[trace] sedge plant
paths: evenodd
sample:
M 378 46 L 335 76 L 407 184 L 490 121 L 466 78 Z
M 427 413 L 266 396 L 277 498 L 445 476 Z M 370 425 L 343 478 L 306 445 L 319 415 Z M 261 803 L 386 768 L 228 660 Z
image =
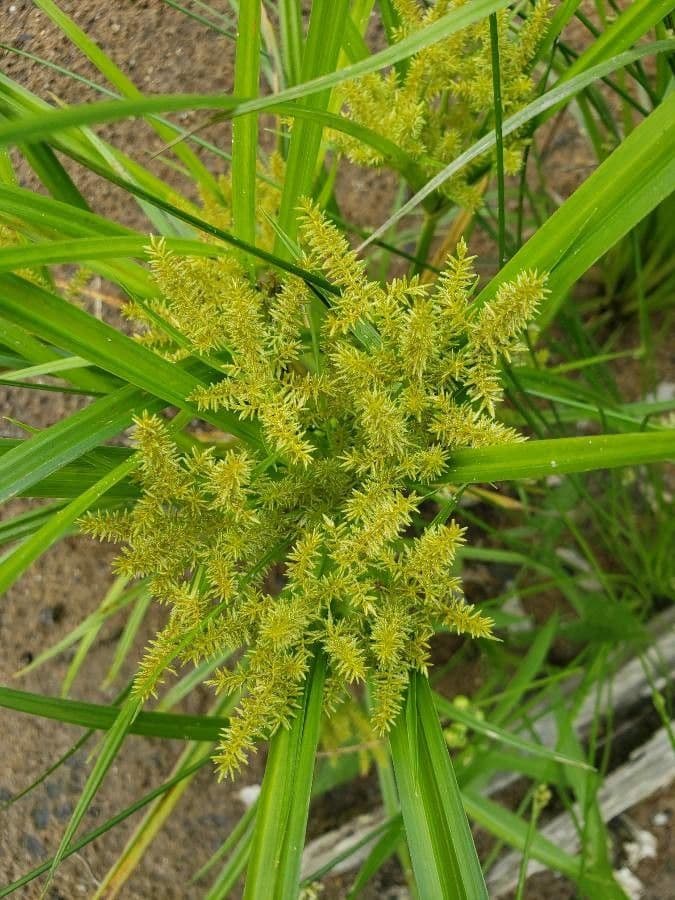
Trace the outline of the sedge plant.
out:
M 638 0 L 618 15 L 598 2 L 600 24 L 580 49 L 570 47 L 566 30 L 580 4 L 392 0 L 314 1 L 306 14 L 293 0 L 268 5 L 244 0 L 228 15 L 208 3 L 166 3 L 183 24 L 215 31 L 235 55 L 234 93 L 146 95 L 55 0 L 36 0 L 36 6 L 95 67 L 105 86 L 49 60 L 31 59 L 101 95 L 92 103 L 56 105 L 0 74 L 0 379 L 17 391 L 53 390 L 88 398 L 89 404 L 44 430 L 0 441 L 0 498 L 48 498 L 1 524 L 0 588 L 7 591 L 51 545 L 76 531 L 120 544 L 113 587 L 77 628 L 26 666 L 30 670 L 75 647 L 60 699 L 2 687 L 1 705 L 85 727 L 74 751 L 104 730 L 87 782 L 54 856 L 0 890 L 5 897 L 43 874 L 58 879 L 62 862 L 141 809 L 146 810 L 95 896 L 116 897 L 202 766 L 234 779 L 264 742 L 268 747 L 260 797 L 195 876 L 207 897 L 294 898 L 314 896 L 342 855 L 308 871 L 302 857 L 311 802 L 373 767 L 382 798 L 383 816 L 349 853 L 366 846 L 348 896 L 359 897 L 386 861 L 395 856 L 411 891 L 420 898 L 482 898 L 502 842 L 523 852 L 516 892 L 522 897 L 529 858 L 570 879 L 583 896 L 619 898 L 597 794 L 612 742 L 601 743 L 603 697 L 621 659 L 614 644 L 645 650 L 654 609 L 673 589 L 667 481 L 655 465 L 675 455 L 669 401 L 655 399 L 655 348 L 668 328 L 669 240 L 649 235 L 649 222 L 662 222 L 674 182 L 670 4 Z M 169 779 L 88 834 L 77 830 L 130 733 L 188 741 Z M 573 102 L 598 165 L 567 200 L 543 176 L 547 136 Z M 337 176 L 349 163 L 392 172 L 403 188 L 385 220 L 372 234 L 343 214 Z M 184 196 L 143 161 L 102 138 L 96 125 L 141 116 L 194 189 Z M 114 703 L 97 705 L 68 698 L 102 627 L 117 617 L 123 622 L 105 681 L 121 688 Z M 65 159 L 125 191 L 145 218 L 140 231 L 93 212 Z M 640 397 L 623 398 L 612 365 L 627 356 L 610 313 L 614 307 L 637 321 Z M 552 795 L 582 817 L 579 852 L 555 847 L 538 829 Z M 92 275 L 123 296 L 126 327 L 115 327 L 88 311 Z M 170 115 L 189 108 L 232 123 L 232 145 L 183 130 Z M 513 568 L 514 579 L 488 597 L 475 595 L 463 574 L 474 560 Z M 449 701 L 441 686 L 471 658 L 484 661 L 485 676 L 472 698 Z M 517 812 L 490 799 L 490 780 L 498 772 L 524 775 L 530 784 Z M 120 677 L 153 604 L 163 606 L 164 620 L 125 686 Z M 218 695 L 208 715 L 190 716 L 170 711 L 204 683 Z M 576 284 L 599 259 L 605 296 L 579 303 Z M 555 591 L 562 613 L 542 622 L 527 613 L 528 601 Z M 491 853 L 478 859 L 469 820 L 497 839 Z M 21 188 L 15 170 L 19 154 L 45 190 Z M 577 713 L 596 694 L 590 734 L 575 731 Z M 532 725 L 551 708 L 556 740 L 546 743 Z M 559 635 L 576 644 L 568 665 L 553 662 Z M 369 22 L 382 22 L 383 44 L 372 50 Z M 667 726 L 667 700 L 655 689 L 654 708 Z M 258 116 L 275 116 L 274 147 Z

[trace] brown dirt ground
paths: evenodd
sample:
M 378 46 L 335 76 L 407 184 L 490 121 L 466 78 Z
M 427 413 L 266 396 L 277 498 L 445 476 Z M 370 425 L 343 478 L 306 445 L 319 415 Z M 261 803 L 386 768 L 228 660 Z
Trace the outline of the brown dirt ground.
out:
M 60 4 L 146 92 L 231 90 L 233 77 L 232 45 L 158 0 L 60 0 Z M 8 594 L 0 608 L 0 680 L 8 685 L 17 669 L 65 635 L 97 606 L 110 584 L 111 551 L 80 537 L 69 537 L 45 555 Z M 122 891 L 124 900 L 187 900 L 201 896 L 203 890 L 186 885 L 191 875 L 213 852 L 244 809 L 237 792 L 242 785 L 260 780 L 261 759 L 235 785 L 217 784 L 208 769 L 200 773 Z M 0 816 L 0 884 L 14 880 L 54 851 L 89 770 L 86 751 L 81 751 L 42 786 Z M 0 711 L 1 742 L 0 801 L 7 799 L 38 776 L 79 737 L 79 729 L 4 711 Z M 181 749 L 178 742 L 129 738 L 85 819 L 85 829 L 91 829 L 167 777 Z M 102 79 L 31 2 L 2 0 L 3 41 L 49 59 L 102 83 Z M 61 865 L 49 894 L 52 900 L 90 897 L 127 839 L 133 818 Z M 646 900 L 674 898 L 671 824 L 675 800 L 672 791 L 639 805 L 630 815 L 659 837 L 659 859 L 642 864 L 638 872 L 647 887 Z M 380 224 L 392 199 L 393 179 L 351 167 L 340 176 L 339 188 L 344 212 L 365 226 Z M 80 102 L 89 95 L 83 86 L 19 57 L 2 52 L 2 71 L 42 97 L 54 96 L 66 102 Z M 0 391 L 0 413 L 42 428 L 76 409 L 77 401 L 48 393 Z M 98 687 L 110 663 L 122 620 L 114 620 L 102 630 L 75 685 L 73 696 L 109 704 L 115 692 Z M 141 214 L 125 194 L 86 173 L 70 169 L 78 185 L 97 210 L 134 227 L 147 227 Z M 560 193 L 565 196 L 587 173 L 587 161 L 578 131 L 570 121 L 553 143 L 565 164 L 556 164 Z M 102 135 L 141 161 L 161 147 L 158 137 L 137 122 L 123 122 L 101 129 Z M 57 695 L 70 658 L 66 653 L 14 684 L 24 689 Z M 528 898 L 572 898 L 569 887 L 543 875 L 528 886 Z M 365 897 L 386 897 L 398 876 L 394 867 L 387 868 Z M 349 795 L 349 802 L 366 807 L 375 801 L 371 783 L 362 780 Z M 131 658 L 138 658 L 144 640 L 156 627 L 161 617 L 153 610 Z M 198 691 L 186 711 L 205 712 L 211 700 L 206 691 Z M 227 147 L 228 126 L 214 126 L 204 133 L 209 139 Z M 344 898 L 349 883 L 336 879 L 328 887 L 323 897 Z M 159 161 L 153 161 L 150 167 L 182 188 L 181 178 Z M 16 896 L 36 899 L 40 894 L 35 882 Z M 187 113 L 180 120 L 187 128 L 201 119 Z M 653 827 L 655 813 L 664 812 L 667 824 Z M 228 12 L 227 0 L 211 1 L 212 7 Z M 3 435 L 17 435 L 15 427 L 3 423 Z M 29 173 L 20 169 L 23 183 L 33 185 Z M 132 664 L 123 673 L 123 679 L 132 675 Z

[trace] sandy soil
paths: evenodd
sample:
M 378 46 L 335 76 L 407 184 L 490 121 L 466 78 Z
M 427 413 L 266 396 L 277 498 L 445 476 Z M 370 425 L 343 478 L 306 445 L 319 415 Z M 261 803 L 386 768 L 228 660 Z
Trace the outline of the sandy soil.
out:
M 60 0 L 60 5 L 121 65 L 145 92 L 226 90 L 232 87 L 232 45 L 158 0 Z M 0 680 L 8 684 L 16 670 L 67 633 L 97 606 L 110 584 L 111 550 L 73 536 L 45 555 L 9 593 L 0 607 Z M 201 772 L 119 896 L 130 900 L 198 898 L 203 889 L 186 886 L 191 874 L 214 851 L 244 808 L 238 790 L 260 778 L 262 759 L 234 786 L 218 784 L 208 770 Z M 54 851 L 90 768 L 83 750 L 29 796 L 0 815 L 0 885 L 18 877 Z M 30 783 L 80 736 L 80 730 L 41 719 L 0 711 L 2 762 L 0 766 L 0 802 Z M 166 778 L 182 747 L 178 743 L 129 738 L 84 821 L 87 831 Z M 28 0 L 2 1 L 3 40 L 103 83 L 101 78 Z M 62 864 L 49 896 L 55 898 L 90 897 L 127 838 L 131 827 L 128 822 Z M 672 863 L 670 828 L 675 802 L 672 793 L 656 798 L 633 811 L 633 817 L 656 833 L 660 843 L 659 859 L 643 865 L 649 900 L 667 900 Z M 351 167 L 339 180 L 344 212 L 351 216 L 358 208 L 363 226 L 380 223 L 393 193 L 393 180 Z M 82 85 L 13 55 L 0 53 L 1 70 L 39 95 L 74 103 L 90 96 Z M 0 392 L 0 413 L 42 428 L 75 409 L 76 401 L 53 394 L 4 391 Z M 116 692 L 99 688 L 110 661 L 122 620 L 115 619 L 102 630 L 71 693 L 78 698 L 109 703 Z M 79 170 L 73 170 L 74 179 L 96 209 L 134 227 L 147 227 L 136 205 L 124 194 Z M 102 134 L 140 161 L 161 146 L 155 135 L 135 121 L 102 128 Z M 70 658 L 66 653 L 17 683 L 22 688 L 57 695 Z M 372 783 L 365 780 L 324 808 L 339 816 L 338 807 L 366 807 L 375 800 Z M 546 878 L 530 885 L 528 897 L 572 897 L 568 886 Z M 578 156 L 559 173 L 563 195 L 585 176 L 586 162 Z M 386 897 L 398 876 L 392 865 L 365 896 Z M 580 139 L 570 128 L 555 138 L 559 152 L 569 161 Z M 131 660 L 138 657 L 143 641 L 159 622 L 161 616 L 153 610 Z M 194 696 L 188 711 L 204 712 L 211 701 L 205 689 Z M 209 138 L 227 147 L 228 127 L 219 125 L 206 132 Z M 335 881 L 323 897 L 344 897 L 346 882 Z M 40 896 L 35 883 L 16 896 L 31 898 Z M 19 434 L 15 427 L 2 422 L 2 435 Z M 151 164 L 163 177 L 169 170 L 160 160 Z M 187 113 L 182 120 L 187 127 L 199 120 Z M 230 5 L 212 0 L 211 5 L 226 12 Z M 20 170 L 25 184 L 32 183 L 28 172 Z M 652 824 L 658 812 L 665 825 Z M 132 664 L 118 684 L 132 674 Z

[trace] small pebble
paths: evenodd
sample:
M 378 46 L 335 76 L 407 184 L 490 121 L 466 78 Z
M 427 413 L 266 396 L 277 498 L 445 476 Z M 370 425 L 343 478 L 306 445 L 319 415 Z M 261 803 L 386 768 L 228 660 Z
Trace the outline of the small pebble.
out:
M 79 769 L 72 768 L 68 786 L 69 791 L 79 793 L 83 788 L 86 778 L 86 773 L 83 768 L 77 768 Z
M 65 761 L 65 765 L 69 767 L 74 769 L 81 768 L 84 764 L 84 754 L 81 752 L 68 757 Z
M 45 785 L 45 789 L 48 797 L 52 798 L 56 797 L 63 792 L 63 783 L 59 780 L 48 780 Z
M 670 813 L 663 811 L 659 811 L 653 816 L 652 820 L 652 824 L 657 827 L 662 827 L 667 826 L 670 820 Z
M 56 817 L 61 821 L 69 819 L 72 814 L 73 810 L 72 804 L 66 802 L 61 804 L 56 808 L 55 813 Z
M 38 859 L 43 859 L 46 855 L 45 846 L 41 840 L 32 834 L 26 834 L 24 838 L 24 845 L 32 857 Z
M 631 900 L 641 900 L 644 890 L 644 886 L 640 880 L 632 873 L 628 867 L 624 866 L 614 872 L 614 876 L 621 886 L 626 896 Z
M 656 837 L 650 832 L 643 829 L 636 829 L 634 833 L 634 840 L 625 843 L 623 847 L 628 867 L 632 870 L 636 868 L 643 859 L 654 859 L 657 857 L 658 845 Z
M 240 799 L 245 806 L 250 807 L 257 799 L 261 790 L 261 786 L 257 784 L 251 784 L 253 785 L 248 785 L 241 788 L 238 793 Z
M 52 625 L 57 624 L 62 620 L 64 612 L 64 608 L 63 604 L 55 604 L 57 605 L 42 608 L 39 613 L 38 617 L 40 624 L 51 626 Z
M 41 830 L 47 827 L 49 823 L 50 815 L 49 808 L 44 804 L 38 804 L 31 811 L 31 818 L 35 827 Z

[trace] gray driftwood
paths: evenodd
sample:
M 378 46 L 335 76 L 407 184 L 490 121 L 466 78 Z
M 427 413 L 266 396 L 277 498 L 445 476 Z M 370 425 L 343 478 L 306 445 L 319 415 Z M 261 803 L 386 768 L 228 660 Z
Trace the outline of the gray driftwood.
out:
M 675 759 L 666 728 L 662 728 L 632 754 L 627 762 L 608 775 L 598 793 L 598 800 L 605 822 L 609 821 L 657 791 L 668 786 L 675 777 Z M 517 886 L 521 857 L 520 853 L 511 851 L 497 861 L 489 873 L 487 881 L 490 896 L 495 899 Z M 578 834 L 570 814 L 565 812 L 538 830 L 542 836 L 564 851 L 575 853 L 579 848 Z M 528 876 L 545 869 L 544 865 L 532 859 L 528 866 Z

